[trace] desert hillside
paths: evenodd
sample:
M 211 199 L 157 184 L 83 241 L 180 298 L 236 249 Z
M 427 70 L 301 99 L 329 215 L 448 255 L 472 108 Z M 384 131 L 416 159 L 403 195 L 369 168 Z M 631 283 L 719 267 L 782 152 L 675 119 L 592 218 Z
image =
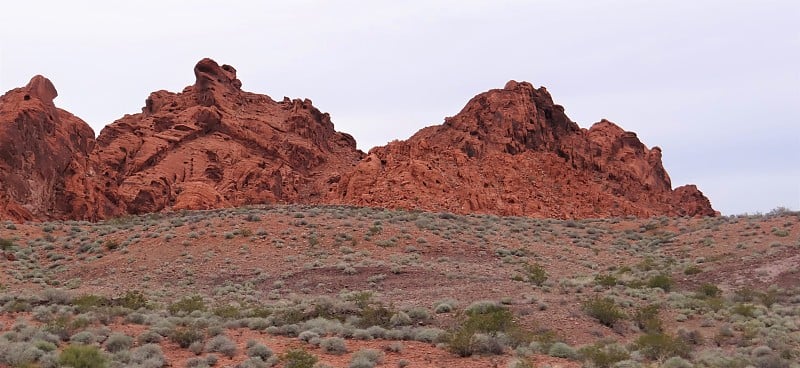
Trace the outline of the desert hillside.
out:
M 3 222 L 0 228 L 0 366 L 52 367 L 91 362 L 81 366 L 148 367 L 521 367 L 796 367 L 800 357 L 800 214 L 779 209 L 767 215 L 703 218 L 672 217 L 559 220 L 330 206 L 279 205 L 122 217 L 95 223 L 74 221 L 26 223 Z

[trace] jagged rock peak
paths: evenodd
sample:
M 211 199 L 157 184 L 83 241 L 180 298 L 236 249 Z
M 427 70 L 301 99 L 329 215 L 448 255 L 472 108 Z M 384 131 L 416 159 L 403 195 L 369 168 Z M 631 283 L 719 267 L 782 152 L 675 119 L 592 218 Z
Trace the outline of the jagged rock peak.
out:
M 26 94 L 25 96 L 25 100 L 32 98 L 38 99 L 47 104 L 52 104 L 54 99 L 58 96 L 57 90 L 51 81 L 45 77 L 40 75 L 35 75 L 25 87 Z
M 241 91 L 242 82 L 236 76 L 236 69 L 229 65 L 225 64 L 221 66 L 216 62 L 209 58 L 205 58 L 196 64 L 194 71 L 196 81 L 194 85 L 198 104 L 205 106 L 220 105 L 220 97 L 223 99 L 231 95 Z

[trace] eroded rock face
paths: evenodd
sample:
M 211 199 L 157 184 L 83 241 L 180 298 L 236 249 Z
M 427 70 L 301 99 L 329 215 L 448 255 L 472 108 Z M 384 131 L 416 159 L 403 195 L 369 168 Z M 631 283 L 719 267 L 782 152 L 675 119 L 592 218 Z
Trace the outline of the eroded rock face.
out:
M 647 148 L 636 136 L 605 120 L 585 130 L 570 120 L 543 87 L 536 89 L 530 83 L 510 81 L 505 87 L 474 96 L 457 116 L 445 119 L 444 124 L 423 129 L 410 138 L 372 149 L 368 155 L 358 150 L 352 136 L 335 131 L 328 114 L 317 110 L 308 99 L 273 101 L 270 97 L 243 91 L 234 68 L 205 58 L 195 66 L 195 84 L 178 93 L 155 91 L 146 100 L 141 113 L 125 116 L 104 128 L 96 139 L 88 124 L 52 104 L 57 92 L 48 79 L 36 75 L 26 87 L 13 90 L 0 98 L 0 218 L 18 220 L 77 219 L 95 220 L 121 215 L 185 209 L 205 209 L 269 203 L 342 204 L 458 212 L 572 218 L 636 215 L 715 215 L 707 198 L 694 185 L 671 189 L 670 178 L 662 166 L 659 147 Z
M 336 194 L 341 201 L 352 204 L 469 213 L 473 212 L 544 217 L 576 218 L 632 215 L 641 216 L 666 215 L 714 215 L 710 202 L 695 188 L 672 191 L 669 177 L 662 165 L 660 147 L 649 149 L 631 132 L 627 132 L 605 119 L 587 130 L 580 128 L 565 115 L 563 107 L 556 105 L 544 87 L 537 89 L 528 83 L 511 81 L 502 89 L 492 90 L 474 97 L 455 117 L 445 119 L 444 124 L 423 129 L 405 141 L 397 141 L 375 149 L 349 174 L 343 177 Z
M 203 209 L 269 203 L 318 203 L 328 191 L 335 190 L 339 174 L 350 170 L 362 157 L 352 137 L 335 131 L 328 115 L 315 108 L 309 100 L 287 99 L 277 102 L 267 96 L 242 91 L 234 67 L 219 64 L 210 59 L 204 59 L 195 66 L 196 83 L 180 93 L 161 91 L 151 93 L 141 113 L 124 117 L 102 129 L 94 153 L 99 165 L 98 178 L 106 189 L 105 194 L 128 213 L 138 214 L 171 209 Z
M 89 154 L 95 146 L 94 132 L 85 122 L 69 113 L 56 107 L 53 101 L 58 93 L 49 79 L 36 75 L 26 86 L 9 91 L 0 98 L 0 218 L 19 221 L 28 220 L 70 219 L 93 220 L 104 217 L 107 213 L 94 187 L 94 173 Z

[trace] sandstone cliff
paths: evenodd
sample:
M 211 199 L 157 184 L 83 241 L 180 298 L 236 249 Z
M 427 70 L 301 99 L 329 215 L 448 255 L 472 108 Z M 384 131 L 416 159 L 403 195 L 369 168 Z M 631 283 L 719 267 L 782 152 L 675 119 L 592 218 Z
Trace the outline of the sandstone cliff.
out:
M 76 219 L 94 220 L 107 214 L 101 207 L 103 202 L 94 188 L 94 171 L 89 158 L 95 144 L 93 131 L 84 121 L 55 106 L 53 100 L 58 94 L 51 81 L 41 76 L 35 76 L 25 87 L 12 90 L 0 97 L 0 218 L 19 220 Z
M 383 147 L 374 148 L 356 168 L 342 179 L 337 194 L 341 201 L 357 205 L 408 208 L 466 213 L 474 212 L 543 217 L 575 218 L 632 215 L 640 216 L 667 215 L 715 215 L 709 201 L 693 186 L 679 188 L 673 192 L 669 177 L 661 164 L 661 150 L 656 147 L 649 149 L 633 134 L 605 120 L 583 130 L 565 115 L 563 107 L 555 104 L 544 87 L 537 89 L 528 83 L 511 81 L 502 89 L 491 90 L 475 97 L 454 117 L 445 119 L 444 124 L 423 129 L 405 141 L 394 141 Z
M 567 218 L 672 215 L 711 216 L 715 214 L 707 198 L 693 185 L 673 189 L 661 162 L 661 149 L 646 147 L 634 134 L 604 120 L 585 130 L 569 119 L 544 88 L 511 81 L 505 87 L 477 95 L 454 117 L 446 118 L 442 125 L 424 128 L 406 141 L 395 141 L 364 154 L 350 135 L 335 131 L 329 116 L 315 108 L 309 99 L 274 101 L 268 96 L 243 91 L 235 69 L 204 58 L 194 67 L 195 83 L 179 93 L 156 91 L 147 98 L 141 113 L 122 117 L 102 130 L 96 140 L 88 124 L 52 104 L 57 91 L 45 77 L 35 76 L 26 87 L 13 90 L 0 98 L 0 218 L 18 220 L 75 219 L 95 220 L 128 213 L 134 214 L 183 209 L 203 209 L 269 203 L 340 204 L 444 211 Z

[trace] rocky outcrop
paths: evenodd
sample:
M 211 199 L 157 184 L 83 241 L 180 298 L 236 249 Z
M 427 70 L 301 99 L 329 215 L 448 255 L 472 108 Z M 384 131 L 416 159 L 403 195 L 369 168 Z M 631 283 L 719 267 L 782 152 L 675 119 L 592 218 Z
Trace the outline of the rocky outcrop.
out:
M 511 81 L 504 88 L 485 92 L 472 99 L 457 116 L 445 119 L 444 124 L 423 129 L 406 141 L 395 141 L 364 154 L 349 134 L 336 132 L 328 114 L 319 111 L 310 100 L 290 99 L 275 101 L 267 96 L 244 91 L 234 68 L 205 58 L 194 67 L 195 83 L 179 93 L 160 90 L 149 95 L 140 114 L 127 115 L 105 127 L 97 138 L 86 123 L 52 104 L 57 91 L 45 77 L 35 76 L 26 87 L 13 90 L 0 98 L 0 218 L 18 220 L 75 219 L 96 220 L 124 214 L 137 214 L 180 209 L 204 209 L 270 203 L 343 204 L 458 212 L 572 218 L 632 215 L 715 215 L 708 200 L 694 185 L 673 189 L 658 147 L 648 148 L 634 134 L 604 120 L 585 130 L 569 119 L 544 88 Z
M 657 147 L 650 149 L 640 142 L 635 133 L 625 131 L 605 119 L 588 129 L 582 129 L 565 115 L 563 107 L 555 104 L 545 88 L 534 88 L 530 83 L 510 81 L 503 89 L 492 90 L 474 97 L 455 117 L 445 119 L 444 124 L 423 129 L 405 141 L 395 141 L 385 146 L 376 148 L 349 174 L 343 177 L 336 194 L 341 201 L 357 205 L 408 208 L 466 213 L 472 212 L 543 217 L 575 218 L 632 215 L 641 216 L 666 215 L 715 215 L 709 201 L 695 188 L 681 188 L 672 192 L 670 179 L 661 162 L 661 150 Z
M 56 107 L 53 101 L 57 96 L 57 92 L 51 81 L 41 76 L 35 76 L 25 87 L 12 90 L 0 97 L 0 218 L 19 221 L 28 220 L 68 219 L 95 220 L 114 213 L 104 210 L 104 201 L 95 189 L 93 166 L 90 161 L 90 154 L 95 144 L 93 131 L 85 122 L 66 111 Z
M 160 211 L 166 209 L 204 209 L 264 203 L 319 203 L 327 191 L 335 191 L 339 176 L 352 168 L 363 157 L 352 137 L 335 131 L 328 114 L 315 109 L 310 100 L 287 99 L 277 102 L 267 96 L 242 91 L 234 68 L 205 58 L 197 64 L 194 70 L 196 82 L 179 93 L 160 91 L 150 94 L 141 114 L 127 115 L 104 128 L 99 135 L 94 153 L 98 163 L 98 178 L 106 189 L 104 193 L 126 212 L 136 214 Z

